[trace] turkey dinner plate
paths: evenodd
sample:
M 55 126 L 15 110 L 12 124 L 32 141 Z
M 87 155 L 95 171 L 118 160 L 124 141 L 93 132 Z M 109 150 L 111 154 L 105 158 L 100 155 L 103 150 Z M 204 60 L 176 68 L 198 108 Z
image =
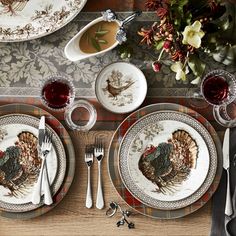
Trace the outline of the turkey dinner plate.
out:
M 0 208 L 7 211 L 20 212 L 32 210 L 43 204 L 36 205 L 30 204 L 33 188 L 37 180 L 39 173 L 41 164 L 41 160 L 37 150 L 38 142 L 38 131 L 39 119 L 31 116 L 20 114 L 13 114 L 0 117 Z M 47 166 L 51 188 L 54 195 L 57 192 L 63 181 L 66 169 L 66 157 L 64 149 L 60 139 L 53 129 L 46 125 L 46 130 L 52 134 L 52 142 L 53 146 L 47 158 Z
M 119 153 L 119 171 L 123 182 L 132 195 L 139 200 L 150 207 L 167 210 L 182 208 L 191 204 L 200 198 L 207 191 L 214 179 L 217 168 L 217 154 L 214 142 L 206 128 L 196 120 L 188 115 L 179 112 L 169 111 L 155 112 L 145 116 L 130 127 L 123 139 L 120 146 Z
M 0 41 L 4 42 L 23 41 L 41 37 L 49 34 L 59 29 L 65 25 L 73 19 L 81 10 L 87 1 L 88 0 L 0 0 Z

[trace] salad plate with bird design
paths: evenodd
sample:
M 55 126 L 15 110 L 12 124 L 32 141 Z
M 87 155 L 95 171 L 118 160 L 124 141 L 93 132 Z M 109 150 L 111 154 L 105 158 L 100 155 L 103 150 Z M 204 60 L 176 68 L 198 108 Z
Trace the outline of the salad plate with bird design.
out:
M 158 111 L 145 116 L 140 119 L 129 128 L 122 141 L 119 150 L 119 173 L 124 184 L 131 194 L 137 199 L 147 205 L 154 208 L 166 210 L 172 210 L 186 207 L 201 198 L 211 185 L 215 177 L 217 166 L 217 151 L 213 139 L 205 127 L 195 119 L 188 115 L 180 112 L 170 111 Z
M 98 100 L 101 104 L 105 108 L 110 111 L 116 113 L 127 113 L 132 111 L 138 108 L 143 102 L 146 96 L 147 90 L 147 84 L 146 79 L 142 71 L 134 65 L 130 63 L 124 62 L 115 62 L 103 68 L 98 75 L 96 80 L 95 87 L 95 92 Z
M 61 28 L 72 20 L 82 9 L 87 1 L 88 0 L 0 0 L 0 42 L 13 42 L 30 40 L 44 36 L 49 34 Z
M 33 189 L 39 175 L 41 164 L 41 159 L 38 150 L 38 129 L 39 119 L 28 115 L 18 114 L 13 114 L 0 117 L 0 207 L 2 210 L 16 212 L 23 212 L 32 210 L 37 208 L 43 204 L 42 202 L 39 204 L 35 205 L 31 203 Z M 52 134 L 52 149 L 47 159 L 47 169 L 52 192 L 54 194 L 58 191 L 64 179 L 66 168 L 66 157 L 64 148 L 58 136 L 53 129 L 47 126 L 46 131 Z

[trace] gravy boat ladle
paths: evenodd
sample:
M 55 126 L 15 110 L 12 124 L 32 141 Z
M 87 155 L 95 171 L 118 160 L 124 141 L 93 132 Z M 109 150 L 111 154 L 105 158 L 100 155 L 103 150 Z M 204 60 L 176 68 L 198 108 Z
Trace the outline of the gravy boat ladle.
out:
M 133 14 L 122 20 L 118 20 L 117 15 L 111 10 L 109 9 L 102 13 L 102 16 L 97 18 L 88 24 L 77 33 L 67 44 L 64 50 L 65 56 L 71 61 L 77 61 L 85 59 L 90 57 L 99 55 L 111 50 L 117 46 L 118 44 L 122 44 L 123 42 L 127 40 L 125 31 L 124 26 L 133 20 L 142 13 L 141 11 L 137 11 L 133 13 Z M 109 47 L 103 50 L 93 53 L 86 53 L 81 50 L 79 43 L 82 36 L 89 28 L 98 23 L 102 21 L 109 21 L 107 22 L 115 21 L 118 25 L 119 26 L 118 30 L 116 34 L 116 40 L 114 44 L 113 44 Z

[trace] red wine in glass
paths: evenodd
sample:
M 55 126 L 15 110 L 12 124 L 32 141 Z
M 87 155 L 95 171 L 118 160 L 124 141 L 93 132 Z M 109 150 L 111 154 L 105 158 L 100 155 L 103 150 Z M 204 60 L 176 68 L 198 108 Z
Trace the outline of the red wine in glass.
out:
M 208 102 L 214 105 L 219 105 L 223 103 L 228 98 L 229 94 L 229 85 L 225 78 L 220 75 L 209 75 L 209 76 L 205 78 L 202 84 L 202 91 L 203 95 Z
M 45 104 L 50 108 L 56 109 L 60 109 L 64 108 L 72 102 L 71 100 L 73 100 L 73 89 L 69 82 L 69 81 L 61 79 L 56 80 L 54 79 L 52 80 L 48 80 L 43 87 L 41 96 Z

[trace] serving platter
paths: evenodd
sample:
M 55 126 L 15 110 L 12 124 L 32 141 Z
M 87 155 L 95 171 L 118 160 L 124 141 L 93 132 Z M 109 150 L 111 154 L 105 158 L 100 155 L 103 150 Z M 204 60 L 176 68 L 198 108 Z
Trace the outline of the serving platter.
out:
M 33 209 L 37 208 L 43 204 L 42 202 L 37 205 L 32 204 L 31 201 L 33 189 L 38 177 L 41 165 L 41 161 L 37 151 L 38 141 L 38 131 L 39 119 L 32 116 L 21 114 L 12 114 L 0 117 L 0 208 L 7 211 L 20 212 L 33 210 Z M 46 128 L 47 132 L 52 133 L 52 149 L 47 159 L 47 166 L 52 194 L 56 193 L 60 187 L 64 179 L 66 168 L 66 157 L 63 145 L 60 139 L 54 130 L 47 125 Z
M 196 211 L 207 203 L 216 190 L 218 186 L 221 177 L 222 169 L 222 154 L 221 143 L 219 138 L 216 132 L 209 122 L 202 116 L 198 113 L 193 110 L 183 106 L 177 104 L 169 103 L 159 103 L 157 104 L 153 104 L 142 108 L 136 111 L 127 117 L 120 125 L 115 132 L 113 136 L 109 147 L 108 156 L 108 169 L 111 181 L 114 187 L 119 195 L 127 204 L 130 207 L 137 212 L 149 217 L 157 219 L 173 219 L 182 217 L 192 213 Z M 164 210 L 151 207 L 148 205 L 143 203 L 132 195 L 128 190 L 124 184 L 120 176 L 119 169 L 119 151 L 120 145 L 124 136 L 131 126 L 141 118 L 146 115 L 163 110 L 173 111 L 180 112 L 184 114 L 187 114 L 202 124 L 207 130 L 210 134 L 214 142 L 216 148 L 217 154 L 217 168 L 216 172 L 215 177 L 211 185 L 203 196 L 191 204 L 185 207 L 177 209 L 171 210 Z
M 122 179 L 125 185 L 132 195 L 139 200 L 149 206 L 160 209 L 169 210 L 181 208 L 188 206 L 200 198 L 207 190 L 213 182 L 217 168 L 217 154 L 214 142 L 206 128 L 199 122 L 190 116 L 180 112 L 170 111 L 160 111 L 144 116 L 132 125 L 123 138 L 120 146 L 119 155 L 119 171 Z
M 0 0 L 0 42 L 14 42 L 21 41 L 30 40 L 44 36 L 49 34 L 61 28 L 72 20 L 82 9 L 87 1 L 88 0 Z
M 68 191 L 72 183 L 75 171 L 75 154 L 72 141 L 68 133 L 62 124 L 52 115 L 46 111 L 38 107 L 30 105 L 24 104 L 10 104 L 6 105 L 0 106 L 0 113 L 2 116 L 10 114 L 24 114 L 33 117 L 37 120 L 37 128 L 38 126 L 39 119 L 43 114 L 46 118 L 47 130 L 48 128 L 50 132 L 54 132 L 50 129 L 53 129 L 59 138 L 64 148 L 66 156 L 66 168 L 65 175 L 61 184 L 59 188 L 55 193 L 53 197 L 53 204 L 49 206 L 42 204 L 36 205 L 36 208 L 32 210 L 21 212 L 23 211 L 16 212 L 8 211 L 0 208 L 0 215 L 4 217 L 18 219 L 28 219 L 36 217 L 46 213 L 51 210 L 58 205 L 60 201 L 64 198 Z

